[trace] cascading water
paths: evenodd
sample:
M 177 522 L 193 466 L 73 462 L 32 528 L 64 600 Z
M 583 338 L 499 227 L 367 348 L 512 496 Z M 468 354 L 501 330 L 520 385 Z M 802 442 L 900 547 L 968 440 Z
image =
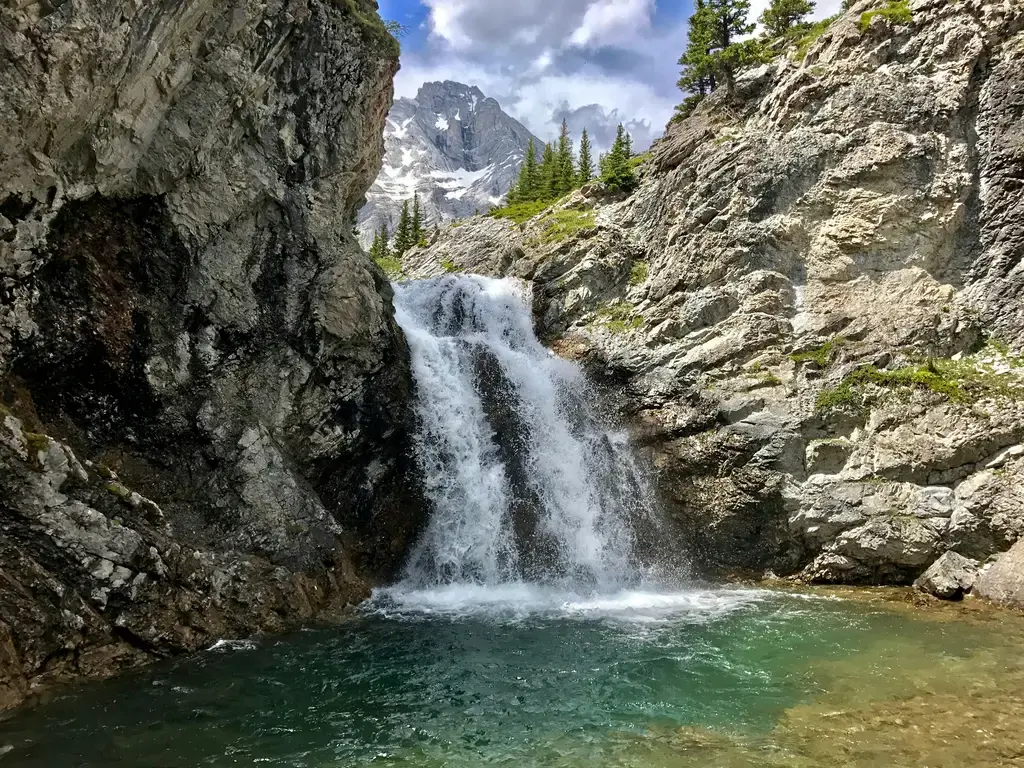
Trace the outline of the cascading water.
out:
M 555 356 L 537 341 L 522 288 L 514 281 L 471 276 L 450 276 L 396 285 L 396 316 L 410 343 L 417 387 L 419 428 L 417 450 L 433 512 L 428 527 L 406 565 L 405 586 L 472 585 L 483 587 L 526 583 L 582 593 L 607 593 L 636 583 L 640 569 L 633 549 L 638 530 L 652 523 L 645 486 L 624 437 L 604 428 L 592 408 L 594 397 L 577 366 Z

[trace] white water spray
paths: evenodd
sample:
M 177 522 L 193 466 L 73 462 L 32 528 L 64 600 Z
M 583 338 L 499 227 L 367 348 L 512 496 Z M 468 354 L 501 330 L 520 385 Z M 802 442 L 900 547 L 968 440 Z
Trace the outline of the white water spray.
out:
M 396 285 L 396 317 L 410 344 L 417 388 L 418 456 L 433 509 L 429 525 L 407 563 L 404 587 L 421 589 L 442 586 L 498 586 L 524 582 L 578 591 L 608 593 L 637 583 L 638 568 L 634 551 L 636 523 L 650 518 L 645 488 L 625 438 L 602 427 L 591 408 L 594 397 L 577 366 L 551 354 L 535 337 L 525 295 L 517 282 L 472 276 L 451 276 Z

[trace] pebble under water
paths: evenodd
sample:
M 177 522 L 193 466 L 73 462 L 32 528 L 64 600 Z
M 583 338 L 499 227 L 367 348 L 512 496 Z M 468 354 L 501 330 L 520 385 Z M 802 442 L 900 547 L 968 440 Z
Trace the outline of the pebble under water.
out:
M 1019 652 L 1024 622 L 1012 614 L 953 621 L 888 604 L 754 590 L 700 590 L 671 593 L 632 591 L 592 599 L 512 583 L 500 588 L 448 587 L 379 593 L 359 616 L 342 625 L 252 642 L 224 643 L 196 657 L 167 663 L 103 683 L 65 689 L 60 697 L 0 724 L 0 765 L 22 768 L 182 768 L 242 766 L 317 768 L 349 766 L 950 766 L 1021 765 L 1024 758 L 1024 663 Z

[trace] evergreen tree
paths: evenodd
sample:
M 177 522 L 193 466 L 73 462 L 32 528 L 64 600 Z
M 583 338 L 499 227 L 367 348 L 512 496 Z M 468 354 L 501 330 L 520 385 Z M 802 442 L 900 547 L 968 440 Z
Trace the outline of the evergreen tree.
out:
M 424 222 L 418 196 L 418 192 L 414 192 L 410 237 L 411 241 L 411 246 L 421 245 L 425 244 Z
M 737 38 L 753 33 L 755 25 L 748 22 L 750 0 L 697 0 L 696 10 L 690 21 L 687 49 L 679 61 L 683 69 L 678 87 L 699 98 L 712 92 L 724 81 L 730 92 L 734 89 L 735 75 L 739 70 L 763 60 L 764 56 L 762 43 L 756 39 L 737 42 Z
M 389 236 L 387 222 L 381 224 L 381 227 L 378 233 L 376 234 L 375 239 L 379 239 L 380 243 L 379 250 L 379 259 L 387 259 L 391 257 L 391 250 L 389 244 Z
M 394 256 L 401 258 L 414 243 L 412 239 L 412 218 L 410 212 L 409 203 L 407 199 L 403 204 L 398 226 L 395 233 Z
M 575 173 L 572 141 L 569 135 L 567 122 L 563 119 L 559 136 L 553 184 L 553 197 L 561 197 L 574 188 Z
M 760 17 L 759 22 L 764 27 L 766 34 L 774 38 L 783 37 L 791 30 L 804 24 L 808 16 L 813 13 L 816 3 L 811 0 L 772 0 L 770 4 Z
M 380 231 L 375 231 L 373 242 L 369 250 L 369 257 L 375 261 L 380 261 L 381 259 L 382 248 L 381 243 L 381 235 Z
M 533 200 L 542 200 L 551 199 L 557 196 L 557 161 L 555 151 L 551 143 L 546 143 L 537 175 L 537 189 Z
M 601 168 L 601 180 L 609 186 L 628 192 L 636 187 L 636 178 L 628 155 L 631 139 L 621 123 L 619 124 L 615 141 L 610 151 L 602 157 Z
M 591 155 L 592 149 L 588 134 L 586 129 L 584 129 L 581 138 L 577 173 L 576 174 L 576 182 L 579 186 L 585 184 L 593 178 L 594 170 L 593 163 Z
M 532 136 L 529 140 L 524 160 L 520 167 L 518 178 L 509 193 L 507 202 L 511 204 L 529 202 L 535 199 L 538 183 L 538 169 L 535 143 Z

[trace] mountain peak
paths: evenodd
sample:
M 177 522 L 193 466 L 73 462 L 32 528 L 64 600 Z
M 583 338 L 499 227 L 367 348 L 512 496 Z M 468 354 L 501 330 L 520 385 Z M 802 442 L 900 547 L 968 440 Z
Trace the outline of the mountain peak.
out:
M 478 87 L 452 81 L 433 81 L 422 84 L 414 98 L 396 99 L 388 117 L 385 132 L 385 154 L 380 175 L 367 194 L 367 203 L 359 214 L 360 239 L 367 245 L 384 223 L 391 231 L 397 223 L 403 202 L 418 193 L 427 225 L 441 224 L 486 210 L 500 203 L 514 182 L 530 139 L 542 144 L 527 128 L 503 111 L 495 99 L 487 97 Z

